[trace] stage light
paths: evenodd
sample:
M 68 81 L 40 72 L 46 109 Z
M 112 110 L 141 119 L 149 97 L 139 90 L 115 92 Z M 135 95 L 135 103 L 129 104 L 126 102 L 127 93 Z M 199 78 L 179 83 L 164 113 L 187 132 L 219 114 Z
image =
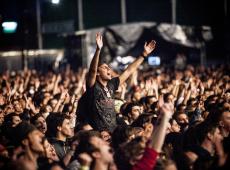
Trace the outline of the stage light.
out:
M 3 29 L 3 33 L 15 33 L 17 28 L 17 24 L 18 26 L 17 22 L 10 21 L 12 22 L 3 22 L 2 25 Z
M 55 4 L 59 4 L 60 0 L 52 0 L 52 3 Z

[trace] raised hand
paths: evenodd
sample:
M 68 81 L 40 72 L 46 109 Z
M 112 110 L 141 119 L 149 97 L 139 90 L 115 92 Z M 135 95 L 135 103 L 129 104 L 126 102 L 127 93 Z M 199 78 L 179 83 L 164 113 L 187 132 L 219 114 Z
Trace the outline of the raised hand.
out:
M 101 49 L 103 47 L 103 43 L 102 36 L 99 32 L 97 33 L 96 34 L 96 44 L 98 49 Z
M 146 57 L 155 49 L 156 43 L 154 40 L 150 41 L 149 43 L 145 42 L 143 54 L 144 57 Z
M 165 116 L 170 119 L 172 116 L 174 112 L 174 107 L 172 103 L 164 103 L 161 107 L 160 109 L 161 111 L 164 115 Z

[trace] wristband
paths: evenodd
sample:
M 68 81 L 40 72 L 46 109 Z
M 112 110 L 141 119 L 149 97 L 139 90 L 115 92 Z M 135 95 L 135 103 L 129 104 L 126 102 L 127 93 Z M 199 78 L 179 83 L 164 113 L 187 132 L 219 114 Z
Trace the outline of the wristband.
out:
M 145 53 L 147 52 L 143 51 L 145 52 L 142 52 L 142 56 L 145 57 L 147 57 L 149 55 Z
M 142 55 L 139 56 L 145 60 L 146 57 Z

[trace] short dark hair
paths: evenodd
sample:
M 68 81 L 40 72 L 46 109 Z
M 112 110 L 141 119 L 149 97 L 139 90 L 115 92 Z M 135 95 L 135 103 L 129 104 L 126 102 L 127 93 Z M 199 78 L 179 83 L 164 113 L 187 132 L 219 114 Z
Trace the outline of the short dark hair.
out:
M 22 140 L 26 138 L 29 134 L 35 130 L 37 130 L 37 129 L 34 125 L 30 124 L 27 122 L 22 122 L 18 124 L 14 129 L 15 134 L 16 136 L 15 135 L 15 140 L 14 142 L 16 146 L 19 146 L 21 144 Z
M 39 117 L 43 117 L 41 113 L 39 113 L 35 115 L 30 119 L 30 122 L 34 125 L 35 125 L 37 120 Z
M 142 127 L 143 128 L 145 123 L 151 123 L 152 121 L 153 115 L 148 113 L 143 113 L 145 114 L 141 114 L 131 125 L 133 127 Z
M 56 137 L 58 131 L 57 128 L 58 126 L 62 126 L 64 120 L 66 119 L 70 119 L 70 117 L 64 114 L 60 113 L 50 113 L 46 120 L 47 122 L 47 136 L 50 137 Z
M 100 133 L 99 132 L 94 130 L 89 130 L 91 131 L 83 131 L 79 132 L 79 135 L 78 133 L 77 137 L 79 141 L 78 147 L 77 148 L 75 152 L 75 157 L 76 157 L 80 154 L 85 152 L 89 154 L 91 154 L 96 151 L 98 151 L 98 147 L 97 149 L 93 144 L 90 143 L 91 138 L 94 137 L 100 137 Z
M 117 126 L 113 132 L 112 135 L 112 144 L 114 149 L 115 147 L 115 149 L 119 147 L 120 144 L 127 142 L 129 138 L 132 134 L 133 132 L 133 128 L 131 126 L 125 125 L 119 125 L 121 126 Z
M 124 111 L 124 116 L 127 116 L 128 118 L 128 113 L 130 113 L 131 112 L 133 107 L 136 106 L 141 106 L 140 103 L 136 102 L 132 102 L 128 104 L 127 105 Z

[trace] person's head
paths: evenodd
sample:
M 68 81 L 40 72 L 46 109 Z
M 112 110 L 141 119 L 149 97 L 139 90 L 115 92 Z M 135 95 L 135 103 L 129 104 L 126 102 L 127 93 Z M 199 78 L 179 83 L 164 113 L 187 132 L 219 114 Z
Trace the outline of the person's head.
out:
M 229 108 L 229 104 L 224 102 L 220 103 L 215 104 L 215 108 L 214 105 L 211 110 L 210 108 L 209 114 L 206 119 L 208 121 L 214 124 L 219 124 L 220 126 L 221 133 L 225 136 L 229 136 L 228 135 L 230 131 L 230 123 L 229 119 L 230 117 Z
M 92 144 L 96 149 L 96 150 L 93 154 L 92 152 L 92 156 L 94 159 L 104 163 L 105 164 L 109 165 L 109 164 L 113 162 L 113 151 L 112 149 L 106 141 L 101 138 L 100 138 L 96 136 L 95 136 L 90 139 L 91 146 Z
M 180 127 L 175 119 L 171 119 L 170 122 L 171 125 L 170 132 L 180 132 Z
M 112 79 L 112 75 L 111 68 L 105 63 L 99 63 L 99 65 L 97 69 L 97 75 L 98 79 L 104 81 L 108 81 Z
M 101 135 L 102 139 L 107 142 L 110 143 L 111 139 L 111 136 L 109 132 L 104 130 L 104 131 L 99 132 L 101 133 Z
M 177 105 L 177 111 L 180 112 L 184 112 L 186 108 L 186 105 L 184 104 L 181 104 Z
M 194 110 L 196 109 L 198 105 L 198 101 L 196 99 L 192 98 L 191 100 L 190 98 L 187 104 L 187 108 L 186 109 L 190 112 L 196 111 Z
M 60 113 L 53 113 L 49 115 L 46 120 L 47 122 L 47 135 L 51 137 L 58 137 L 65 138 L 72 137 L 73 135 L 73 129 L 71 129 L 70 121 L 70 117 Z
M 29 150 L 38 155 L 42 154 L 44 151 L 43 145 L 42 144 L 43 140 L 43 136 L 44 136 L 36 127 L 26 122 L 21 122 L 16 126 L 14 130 L 15 132 L 15 144 L 19 146 L 20 145 L 24 148 L 25 148 L 26 151 Z
M 49 142 L 45 137 L 43 141 L 44 152 L 44 156 L 47 158 L 55 161 L 54 158 L 56 157 L 57 158 L 56 152 L 55 149 Z
M 126 143 L 119 147 L 115 153 L 114 159 L 115 157 L 115 162 L 120 170 L 124 170 L 131 169 L 131 167 L 135 165 L 138 161 L 140 161 L 143 156 L 146 145 L 146 141 L 141 137 L 137 137 L 130 141 L 131 142 Z
M 213 144 L 214 144 L 216 139 L 219 137 L 221 137 L 220 131 L 218 127 L 218 124 L 210 124 L 210 123 L 206 121 L 207 122 L 203 122 L 199 124 L 195 127 L 195 131 L 197 135 L 196 134 L 197 138 L 197 141 L 201 144 L 205 141 L 210 143 Z
M 226 109 L 225 111 L 225 108 L 222 112 L 219 123 L 220 125 L 220 127 L 224 136 L 229 136 L 230 128 L 230 112 L 228 108 L 228 110 Z
M 15 112 L 22 113 L 23 111 L 23 109 L 21 103 L 17 100 L 15 100 L 11 103 L 13 103 L 13 105 Z
M 100 133 L 98 133 L 95 131 L 86 131 L 82 133 L 79 138 L 79 143 L 77 148 L 76 149 L 75 156 L 78 157 L 78 155 L 82 153 L 86 153 L 90 155 L 93 159 L 93 165 L 95 165 L 95 163 L 100 162 L 106 165 L 108 165 L 113 162 L 113 157 L 112 150 L 108 144 L 109 143 L 105 142 L 101 137 L 100 139 Z
M 58 101 L 57 97 L 53 97 L 55 98 L 49 100 L 48 105 L 50 105 L 52 109 L 53 111 L 55 107 L 58 102 Z
M 87 122 L 80 122 L 76 125 L 75 129 L 75 133 L 76 132 L 83 130 L 86 131 L 93 130 L 92 126 Z
M 51 106 L 47 104 L 47 105 L 41 107 L 40 112 L 46 120 L 47 117 L 52 111 L 53 110 Z
M 177 122 L 180 126 L 181 130 L 185 129 L 188 125 L 189 124 L 189 120 L 187 114 L 186 114 L 183 112 L 177 112 L 175 116 L 175 118 Z
M 117 149 L 120 145 L 131 140 L 131 139 L 135 137 L 135 132 L 133 131 L 135 131 L 133 127 L 129 126 L 117 126 L 113 132 L 112 135 L 112 144 L 113 148 Z
M 138 118 L 141 113 L 140 104 L 135 102 L 131 102 L 133 103 L 129 103 L 126 107 L 125 112 L 125 116 L 127 116 L 129 120 L 129 122 L 132 122 Z
M 30 120 L 33 125 L 44 134 L 45 134 L 47 130 L 47 126 L 46 121 L 42 115 L 43 114 L 37 114 L 30 119 L 32 120 Z
M 21 121 L 20 116 L 18 114 L 14 113 L 9 113 L 11 114 L 6 115 L 4 121 L 4 123 L 8 124 L 10 127 L 14 127 L 18 125 Z

